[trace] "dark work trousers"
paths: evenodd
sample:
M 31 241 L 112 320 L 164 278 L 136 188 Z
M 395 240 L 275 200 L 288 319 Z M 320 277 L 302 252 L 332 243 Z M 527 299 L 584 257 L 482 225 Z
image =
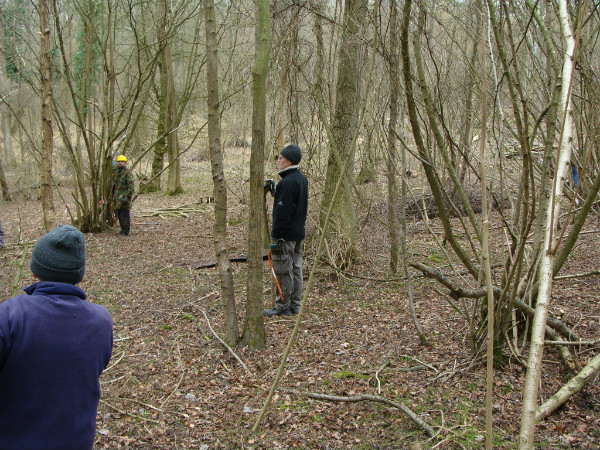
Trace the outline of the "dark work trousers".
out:
M 281 246 L 281 250 L 272 251 L 272 260 L 275 272 L 280 286 L 283 293 L 283 300 L 277 290 L 275 309 L 282 311 L 290 311 L 296 314 L 299 310 L 301 305 L 302 285 L 303 280 L 302 271 L 302 260 L 303 240 L 299 241 L 282 241 Z
M 128 235 L 130 231 L 130 210 L 127 210 L 121 209 L 116 211 L 121 229 L 121 234 Z

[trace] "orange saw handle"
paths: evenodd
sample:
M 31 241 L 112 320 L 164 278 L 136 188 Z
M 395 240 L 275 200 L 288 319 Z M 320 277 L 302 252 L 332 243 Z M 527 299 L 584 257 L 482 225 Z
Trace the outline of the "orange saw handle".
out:
M 268 255 L 268 259 L 271 269 L 273 275 L 282 301 L 283 301 L 284 297 L 283 296 L 282 290 L 278 281 L 278 279 L 275 272 L 271 257 L 271 250 L 269 250 Z

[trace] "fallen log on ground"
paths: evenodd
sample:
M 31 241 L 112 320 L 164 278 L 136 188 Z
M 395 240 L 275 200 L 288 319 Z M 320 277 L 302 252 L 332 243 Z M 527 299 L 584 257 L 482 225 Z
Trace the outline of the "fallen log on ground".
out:
M 209 268 L 216 267 L 218 264 L 216 258 L 213 258 L 205 260 L 193 269 L 197 270 L 205 268 Z M 229 259 L 230 262 L 247 262 L 247 255 L 240 255 L 238 256 L 230 256 Z M 264 261 L 268 259 L 268 253 L 264 253 L 262 259 Z
M 582 390 L 585 385 L 600 371 L 600 354 L 598 354 L 574 377 L 570 380 L 558 391 L 543 404 L 536 409 L 536 422 L 540 422 L 544 418 L 550 414 L 563 404 L 571 397 Z

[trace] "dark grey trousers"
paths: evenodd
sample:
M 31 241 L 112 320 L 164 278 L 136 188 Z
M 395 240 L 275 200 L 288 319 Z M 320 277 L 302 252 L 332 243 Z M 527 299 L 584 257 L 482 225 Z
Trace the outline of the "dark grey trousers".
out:
M 275 308 L 282 311 L 290 310 L 297 313 L 301 306 L 302 287 L 303 280 L 302 271 L 302 259 L 303 241 L 283 241 L 281 244 L 281 251 L 272 251 L 271 257 L 276 275 L 283 294 L 283 300 L 278 289 L 277 291 Z

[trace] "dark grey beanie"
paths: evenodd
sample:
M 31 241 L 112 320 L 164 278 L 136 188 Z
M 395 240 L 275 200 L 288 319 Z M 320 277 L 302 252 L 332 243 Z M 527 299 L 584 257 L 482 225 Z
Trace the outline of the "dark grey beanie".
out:
M 301 149 L 296 145 L 292 144 L 288 145 L 281 150 L 280 154 L 287 159 L 293 164 L 296 165 L 300 163 L 302 156 Z
M 60 225 L 39 239 L 35 245 L 32 254 L 30 266 L 32 272 L 43 281 L 51 281 L 69 283 L 74 285 L 82 281 L 84 276 L 86 259 L 85 254 L 85 242 L 83 233 L 74 227 L 69 225 Z

